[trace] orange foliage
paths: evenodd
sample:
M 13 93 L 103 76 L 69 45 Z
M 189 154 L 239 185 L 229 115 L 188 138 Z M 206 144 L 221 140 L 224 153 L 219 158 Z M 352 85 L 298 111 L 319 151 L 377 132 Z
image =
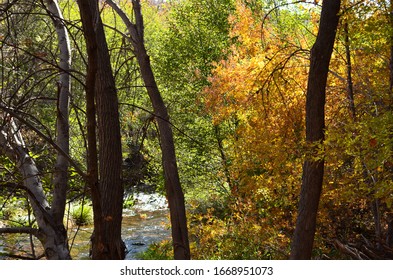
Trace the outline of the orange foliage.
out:
M 214 230 L 214 234 L 223 238 L 228 229 L 222 232 L 218 229 L 227 226 L 250 237 L 256 234 L 262 247 L 275 248 L 276 259 L 288 253 L 296 213 L 305 149 L 304 140 L 304 121 L 305 93 L 308 75 L 309 53 L 303 49 L 313 44 L 306 37 L 289 32 L 284 35 L 278 26 L 265 19 L 262 30 L 261 15 L 256 15 L 239 0 L 236 11 L 230 18 L 232 26 L 231 36 L 235 42 L 232 47 L 230 56 L 224 61 L 217 63 L 210 79 L 211 84 L 204 92 L 204 102 L 216 125 L 230 122 L 235 127 L 231 135 L 224 140 L 224 148 L 231 162 L 228 167 L 232 183 L 231 193 L 234 197 L 231 206 L 231 215 L 224 224 L 213 219 L 210 230 Z M 338 40 L 331 62 L 327 93 L 326 114 L 326 141 L 315 156 L 326 158 L 325 183 L 320 209 L 318 233 L 316 243 L 321 255 L 334 251 L 331 239 L 353 240 L 359 232 L 369 233 L 374 229 L 370 203 L 376 199 L 381 203 L 381 211 L 389 212 L 393 201 L 392 179 L 391 156 L 393 148 L 391 137 L 393 117 L 387 107 L 392 98 L 388 91 L 388 66 L 381 61 L 390 53 L 381 54 L 381 50 L 390 51 L 386 41 L 373 42 L 371 34 L 368 42 L 356 41 L 356 35 L 365 34 L 362 26 L 377 25 L 381 30 L 380 15 L 363 19 L 346 19 L 358 23 L 350 26 L 351 38 L 352 77 L 354 83 L 357 120 L 353 120 L 349 108 L 347 78 L 348 71 L 342 34 L 338 34 Z M 311 23 L 317 24 L 315 15 L 310 18 Z M 377 51 L 370 48 L 374 43 L 378 46 Z M 348 233 L 348 226 L 354 228 L 353 232 Z M 208 239 L 211 233 L 204 236 Z
M 224 141 L 227 152 L 232 160 L 229 167 L 232 183 L 232 194 L 238 198 L 233 205 L 233 216 L 239 215 L 250 222 L 249 226 L 253 225 L 275 240 L 286 240 L 278 246 L 288 250 L 289 235 L 293 226 L 301 175 L 302 157 L 302 145 L 304 133 L 304 120 L 303 111 L 305 99 L 304 95 L 307 79 L 308 54 L 301 49 L 304 38 L 287 37 L 284 41 L 279 38 L 278 30 L 265 21 L 262 31 L 262 24 L 252 12 L 239 1 L 236 12 L 230 19 L 233 26 L 231 36 L 237 40 L 232 49 L 232 54 L 227 60 L 217 63 L 210 80 L 211 86 L 205 89 L 204 96 L 206 107 L 217 125 L 224 122 L 233 122 L 236 128 L 232 135 Z M 261 237 L 261 245 L 269 240 Z

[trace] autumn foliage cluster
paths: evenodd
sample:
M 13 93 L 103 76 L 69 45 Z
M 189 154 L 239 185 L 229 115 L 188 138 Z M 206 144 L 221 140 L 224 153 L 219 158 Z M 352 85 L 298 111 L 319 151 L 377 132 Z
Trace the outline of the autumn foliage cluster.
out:
M 317 153 L 309 154 L 305 138 L 304 112 L 310 50 L 316 34 L 318 17 L 314 7 L 301 6 L 294 10 L 282 8 L 274 17 L 274 12 L 255 9 L 250 5 L 237 1 L 235 12 L 228 18 L 231 25 L 230 37 L 234 40 L 229 57 L 216 63 L 208 82 L 212 84 L 203 90 L 203 99 L 215 125 L 231 128 L 224 141 L 227 160 L 223 164 L 228 170 L 227 182 L 231 193 L 225 218 L 211 209 L 200 219 L 205 219 L 205 226 L 191 228 L 198 238 L 196 245 L 197 258 L 287 258 L 295 225 L 302 172 L 302 164 L 306 156 L 326 159 L 323 191 L 320 204 L 314 254 L 314 258 L 341 258 L 354 257 L 349 252 L 367 250 L 374 251 L 365 257 L 376 258 L 391 257 L 392 235 L 392 124 L 392 82 L 389 78 L 391 71 L 392 20 L 383 1 L 355 3 L 346 0 L 341 11 L 339 28 L 329 71 L 327 92 L 325 141 L 316 148 Z

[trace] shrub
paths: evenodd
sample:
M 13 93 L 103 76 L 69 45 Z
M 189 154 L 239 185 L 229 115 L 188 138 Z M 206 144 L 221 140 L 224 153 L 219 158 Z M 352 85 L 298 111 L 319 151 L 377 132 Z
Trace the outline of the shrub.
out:
M 138 254 L 137 257 L 138 259 L 147 260 L 172 260 L 173 258 L 173 251 L 172 242 L 167 240 L 165 240 L 158 243 L 154 243 L 149 246 L 147 250 Z
M 82 226 L 91 224 L 93 220 L 93 214 L 92 207 L 88 205 L 84 204 L 76 204 L 78 205 L 73 206 L 71 210 L 71 216 L 75 224 L 79 226 Z

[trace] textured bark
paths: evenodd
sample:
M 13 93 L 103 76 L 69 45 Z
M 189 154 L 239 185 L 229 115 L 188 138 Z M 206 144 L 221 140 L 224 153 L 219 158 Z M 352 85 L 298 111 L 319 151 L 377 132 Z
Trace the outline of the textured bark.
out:
M 24 185 L 28 195 L 39 229 L 36 234 L 45 248 L 45 254 L 48 259 L 71 259 L 68 244 L 67 233 L 63 224 L 63 220 L 66 201 L 67 181 L 67 171 L 69 163 L 69 158 L 65 155 L 69 155 L 69 135 L 68 112 L 68 102 L 70 90 L 70 78 L 68 72 L 70 68 L 71 60 L 70 47 L 68 37 L 68 33 L 64 24 L 62 14 L 57 2 L 52 0 L 46 0 L 47 10 L 53 21 L 58 37 L 58 43 L 60 51 L 59 60 L 60 73 L 58 83 L 58 110 L 57 129 L 58 133 L 56 142 L 58 149 L 62 150 L 58 153 L 54 176 L 54 187 L 52 208 L 50 207 L 42 188 L 42 184 L 39 177 L 39 172 L 34 160 L 30 157 L 26 148 L 21 134 L 12 117 L 8 116 L 8 122 L 3 128 L 0 140 L 3 152 L 17 164 L 19 171 L 24 179 Z
M 57 1 L 55 0 L 46 0 L 48 12 L 52 19 L 55 27 L 58 38 L 59 52 L 59 63 L 60 73 L 58 83 L 57 118 L 57 138 L 56 142 L 58 147 L 66 154 L 69 154 L 69 101 L 71 86 L 71 81 L 69 73 L 71 66 L 71 48 L 67 29 L 63 21 L 63 16 Z M 63 155 L 63 153 L 58 152 L 55 166 L 54 179 L 54 188 L 52 209 L 51 210 L 55 221 L 58 225 L 62 225 L 64 215 L 66 200 L 66 196 L 68 185 L 68 167 L 69 165 L 68 158 Z
M 105 1 L 118 13 L 127 27 L 130 34 L 135 54 L 137 58 L 143 80 L 153 107 L 159 131 L 162 154 L 162 159 L 165 182 L 165 187 L 170 210 L 171 225 L 175 259 L 190 259 L 190 252 L 188 236 L 187 222 L 185 208 L 184 195 L 181 186 L 178 172 L 172 128 L 170 122 L 168 112 L 159 90 L 151 67 L 150 60 L 144 45 L 144 27 L 140 4 L 140 0 L 132 0 L 135 19 L 134 25 L 121 8 L 112 0 Z
M 331 0 L 327 1 L 323 1 L 320 23 L 317 39 L 311 51 L 310 71 L 309 73 L 306 100 L 306 140 L 315 150 L 315 146 L 323 143 L 324 138 L 325 120 L 325 110 L 324 112 L 327 79 L 330 61 L 335 39 L 336 32 L 339 20 L 340 0 Z M 316 160 L 307 157 L 304 163 L 303 170 L 302 184 L 297 221 L 292 244 L 290 259 L 310 259 L 311 257 L 316 227 L 316 220 L 319 202 L 322 188 L 324 169 L 324 158 Z
M 99 179 L 97 183 L 96 166 L 96 160 L 93 154 L 95 133 L 91 133 L 89 140 L 89 165 L 92 172 L 90 180 L 94 212 L 94 222 L 95 230 L 92 239 L 92 259 L 125 259 L 125 247 L 121 237 L 121 230 L 123 195 L 123 190 L 121 173 L 122 159 L 119 116 L 118 111 L 118 102 L 114 79 L 111 67 L 109 54 L 102 22 L 99 13 L 98 0 L 78 0 L 82 22 L 83 30 L 86 41 L 88 57 L 88 69 L 86 85 L 87 100 L 89 108 L 89 116 L 95 109 L 97 117 L 98 139 Z M 95 119 L 90 119 L 88 128 L 92 129 Z
M 0 134 L 0 152 L 9 158 L 16 164 L 23 179 L 23 184 L 27 192 L 39 229 L 37 236 L 40 240 L 44 247 L 47 259 L 70 259 L 67 236 L 64 226 L 56 223 L 50 212 L 50 207 L 43 190 L 41 181 L 39 177 L 39 172 L 34 160 L 30 157 L 25 145 L 23 138 L 19 130 L 12 117 L 6 115 L 4 119 L 7 121 L 1 129 Z

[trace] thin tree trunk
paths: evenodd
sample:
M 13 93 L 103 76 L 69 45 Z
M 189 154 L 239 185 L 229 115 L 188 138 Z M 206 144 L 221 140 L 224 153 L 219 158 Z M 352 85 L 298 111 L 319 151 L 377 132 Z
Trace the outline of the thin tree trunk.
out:
M 392 213 L 388 213 L 390 214 L 387 214 L 387 230 L 386 239 L 386 243 L 389 248 L 393 248 L 393 215 Z
M 64 23 L 62 13 L 56 0 L 46 0 L 48 13 L 52 18 L 58 37 L 58 43 L 60 52 L 59 56 L 60 60 L 59 64 L 60 70 L 60 74 L 58 84 L 57 111 L 57 145 L 64 153 L 69 154 L 69 100 L 71 88 L 71 81 L 69 73 L 71 66 L 71 50 L 68 32 Z M 66 196 L 68 185 L 68 169 L 69 163 L 67 159 L 62 153 L 58 152 L 55 166 L 54 179 L 54 188 L 52 208 L 52 213 L 55 221 L 59 226 L 63 224 L 63 220 L 66 201 Z
M 353 121 L 356 117 L 356 113 L 354 101 L 354 93 L 352 75 L 352 70 L 351 53 L 349 35 L 349 27 L 348 22 L 344 22 L 344 34 L 345 48 L 346 54 L 347 74 L 347 97 L 349 102 L 349 106 Z
M 344 24 L 344 37 L 346 57 L 347 67 L 347 97 L 349 101 L 349 106 L 351 114 L 353 121 L 356 121 L 356 110 L 354 100 L 354 92 L 352 76 L 352 72 L 351 53 L 349 35 L 349 26 L 347 20 Z M 381 249 L 382 231 L 381 219 L 380 200 L 375 197 L 371 203 L 371 208 L 374 220 L 374 225 L 377 244 L 378 249 Z M 363 173 L 365 181 L 368 182 L 373 189 L 375 188 L 376 181 L 372 174 L 367 168 L 365 161 L 362 157 L 361 159 L 363 168 Z M 392 71 L 390 74 L 390 89 L 391 91 L 392 75 Z M 374 192 L 372 194 L 374 197 Z
M 371 203 L 371 208 L 373 215 L 374 220 L 374 224 L 376 240 L 377 249 L 381 249 L 382 237 L 382 231 L 381 218 L 380 201 L 378 198 L 374 198 L 374 199 Z
M 336 32 L 339 20 L 340 0 L 331 0 L 327 1 L 323 1 L 318 35 L 315 43 L 311 51 L 311 57 L 306 100 L 306 141 L 312 148 L 311 154 L 316 152 L 318 145 L 323 144 L 325 124 L 325 110 L 324 112 L 327 79 L 330 61 L 335 39 Z M 313 159 L 307 156 L 303 168 L 303 173 L 298 214 L 297 221 L 292 244 L 290 259 L 310 259 L 311 257 L 316 227 L 316 221 L 319 202 L 322 189 L 324 170 L 324 159 Z
M 222 137 L 220 135 L 219 126 L 217 125 L 214 126 L 214 131 L 215 137 L 217 141 L 218 148 L 220 152 L 221 159 L 222 165 L 226 179 L 227 182 L 231 191 L 235 192 L 234 189 L 234 187 L 232 183 L 230 172 L 228 166 L 228 160 L 224 150 Z
M 393 5 L 392 1 L 389 1 L 390 5 L 389 6 L 389 14 L 388 19 L 390 27 L 390 49 L 389 68 L 390 71 L 389 76 L 389 87 L 390 91 L 391 101 L 393 100 Z
M 389 65 L 390 77 L 389 81 L 390 99 L 389 105 L 393 108 L 393 2 L 391 1 L 390 0 L 389 13 L 389 21 L 391 33 L 390 36 L 390 54 Z M 393 248 L 393 214 L 389 213 L 387 216 L 387 234 L 386 241 L 387 245 L 391 248 Z
M 95 230 L 92 239 L 92 259 L 125 259 L 125 246 L 121 238 L 122 207 L 123 203 L 122 166 L 122 156 L 117 94 L 102 22 L 100 17 L 97 0 L 78 0 L 84 34 L 86 41 L 88 56 L 88 69 L 86 85 L 86 92 L 89 109 L 89 129 L 95 121 L 91 114 L 94 110 L 94 100 L 98 126 L 99 154 L 99 182 L 96 181 L 98 175 L 92 174 L 90 180 L 94 212 L 94 224 Z M 93 142 L 96 133 L 90 132 L 88 136 L 89 140 L 89 160 L 90 168 L 94 173 L 96 169 L 96 160 L 93 154 L 95 148 Z
M 121 8 L 112 0 L 105 1 L 118 13 L 127 27 L 130 34 L 135 53 L 140 67 L 140 71 L 143 79 L 156 116 L 160 137 L 165 184 L 166 192 L 169 205 L 172 230 L 172 235 L 174 250 L 174 259 L 190 259 L 190 252 L 188 236 L 187 222 L 185 208 L 184 195 L 181 186 L 178 171 L 172 130 L 167 109 L 160 93 L 151 67 L 150 60 L 144 45 L 144 27 L 140 4 L 139 0 L 132 0 L 135 19 L 136 23 L 134 25 Z

